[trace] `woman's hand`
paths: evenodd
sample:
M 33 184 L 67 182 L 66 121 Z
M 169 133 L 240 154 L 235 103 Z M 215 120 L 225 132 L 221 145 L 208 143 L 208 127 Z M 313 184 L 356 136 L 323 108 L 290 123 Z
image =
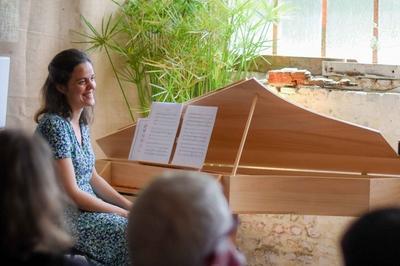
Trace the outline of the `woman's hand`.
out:
M 130 210 L 132 206 L 132 202 L 127 199 L 119 193 L 102 177 L 97 173 L 96 169 L 93 169 L 92 177 L 90 181 L 90 183 L 93 189 L 97 196 L 98 196 L 105 201 L 128 211 Z
M 121 209 L 117 212 L 115 213 L 118 215 L 125 218 L 128 218 L 129 213 L 130 212 L 124 209 L 120 208 Z
M 128 217 L 128 211 L 112 203 L 110 203 L 99 198 L 80 189 L 77 184 L 74 170 L 71 158 L 66 158 L 57 160 L 56 159 L 56 164 L 58 168 L 60 175 L 61 181 L 68 196 L 74 201 L 78 208 L 85 211 L 98 212 L 103 212 L 114 213 L 123 217 Z

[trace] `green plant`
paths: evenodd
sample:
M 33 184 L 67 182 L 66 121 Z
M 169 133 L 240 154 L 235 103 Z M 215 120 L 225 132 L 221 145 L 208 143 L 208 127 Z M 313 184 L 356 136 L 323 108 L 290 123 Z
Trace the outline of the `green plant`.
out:
M 96 30 L 89 21 L 82 17 L 88 29 L 88 33 L 79 33 L 86 38 L 80 42 L 89 44 L 89 50 L 104 49 L 107 55 L 133 120 L 133 109 L 126 96 L 120 80 L 128 81 L 135 84 L 140 104 L 138 112 L 147 113 L 152 101 L 183 102 L 243 78 L 247 75 L 249 67 L 260 53 L 269 47 L 268 33 L 271 23 L 277 22 L 280 12 L 285 8 L 281 5 L 275 6 L 268 1 L 246 0 L 131 0 L 120 3 L 115 2 L 119 7 L 117 12 L 103 21 L 100 31 Z M 117 69 L 109 52 L 114 52 L 124 60 L 124 67 Z

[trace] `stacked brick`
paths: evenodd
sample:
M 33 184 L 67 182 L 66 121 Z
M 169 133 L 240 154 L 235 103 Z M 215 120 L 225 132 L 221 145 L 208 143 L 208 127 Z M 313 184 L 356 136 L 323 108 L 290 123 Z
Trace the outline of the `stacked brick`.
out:
M 296 68 L 285 68 L 278 70 L 272 70 L 268 72 L 268 84 L 272 86 L 279 87 L 290 87 L 313 86 L 326 87 L 328 88 L 339 87 L 356 86 L 357 84 L 353 83 L 348 79 L 342 79 L 338 81 L 333 80 L 328 78 L 320 77 L 313 77 L 308 70 L 300 70 Z
M 268 72 L 268 83 L 273 86 L 279 87 L 283 87 L 287 86 L 292 87 L 296 87 L 299 85 L 304 85 L 309 81 L 311 77 L 311 73 L 309 71 L 305 70 L 300 70 L 296 68 L 282 68 L 284 69 L 276 70 L 272 70 Z

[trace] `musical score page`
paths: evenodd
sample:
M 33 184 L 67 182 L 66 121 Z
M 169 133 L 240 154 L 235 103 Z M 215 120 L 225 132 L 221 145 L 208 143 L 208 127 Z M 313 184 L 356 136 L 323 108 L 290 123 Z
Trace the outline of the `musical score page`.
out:
M 203 166 L 215 121 L 217 111 L 217 107 L 205 106 L 196 106 L 188 105 L 185 113 L 181 129 L 172 163 L 174 165 L 193 167 L 199 169 Z
M 133 146 L 132 157 L 137 160 L 157 163 L 168 164 L 171 156 L 171 152 L 173 147 L 179 124 L 182 111 L 182 104 L 154 102 L 151 108 L 151 112 L 148 118 L 147 124 L 145 132 L 138 131 L 139 134 L 144 134 L 134 137 L 142 141 L 139 150 L 139 146 Z
M 148 125 L 149 119 L 145 118 L 139 118 L 137 121 L 134 136 L 131 147 L 128 159 L 131 160 L 138 160 L 140 159 L 140 155 L 142 152 L 144 141 L 144 137 L 145 137 Z

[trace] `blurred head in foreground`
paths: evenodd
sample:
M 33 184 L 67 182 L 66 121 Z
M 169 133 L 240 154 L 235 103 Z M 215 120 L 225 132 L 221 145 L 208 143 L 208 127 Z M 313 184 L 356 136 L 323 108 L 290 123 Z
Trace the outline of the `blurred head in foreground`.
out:
M 1 182 L 0 189 L 0 219 L 1 251 L 5 256 L 23 261 L 36 253 L 51 254 L 60 254 L 72 245 L 72 240 L 63 226 L 63 210 L 66 199 L 57 182 L 51 151 L 47 144 L 38 135 L 30 136 L 19 130 L 7 130 L 0 130 L 0 178 Z
M 165 175 L 158 178 L 143 191 L 135 202 L 130 213 L 128 228 L 128 236 L 131 258 L 134 264 L 138 266 L 159 265 L 179 265 L 184 266 L 225 265 L 238 266 L 244 264 L 244 258 L 238 251 L 233 244 L 230 237 L 231 233 L 236 230 L 237 224 L 230 211 L 220 185 L 215 179 L 210 176 L 199 173 L 184 172 L 179 174 Z
M 386 208 L 384 209 L 379 209 L 366 213 L 351 224 L 344 234 L 341 241 L 341 245 L 344 261 L 346 266 L 364 265 L 377 266 L 400 265 L 400 208 Z

